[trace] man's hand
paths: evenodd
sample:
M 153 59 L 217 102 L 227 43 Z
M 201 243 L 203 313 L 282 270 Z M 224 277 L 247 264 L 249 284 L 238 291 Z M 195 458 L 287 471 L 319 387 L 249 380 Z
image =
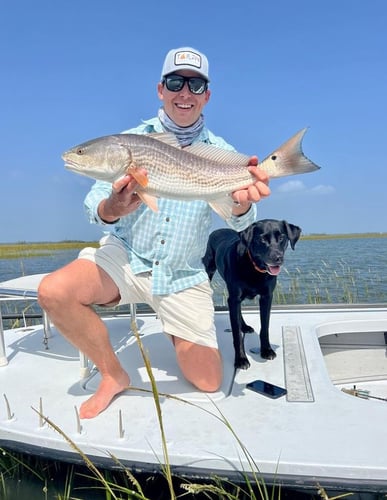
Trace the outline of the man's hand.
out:
M 232 192 L 232 198 L 236 204 L 233 208 L 233 215 L 242 215 L 248 211 L 252 203 L 257 202 L 270 195 L 270 189 L 268 186 L 269 178 L 267 174 L 257 166 L 258 164 L 258 158 L 254 156 L 250 158 L 248 170 L 257 180 L 245 188 Z
M 98 212 L 101 219 L 106 222 L 113 222 L 137 209 L 142 202 L 136 192 L 138 185 L 135 179 L 130 175 L 126 175 L 112 184 L 112 192 L 109 198 L 102 200 L 98 208 Z

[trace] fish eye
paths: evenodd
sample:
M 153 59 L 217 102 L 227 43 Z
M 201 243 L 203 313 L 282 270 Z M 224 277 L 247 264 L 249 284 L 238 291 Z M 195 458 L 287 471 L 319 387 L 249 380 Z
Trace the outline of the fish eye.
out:
M 275 161 L 277 158 L 277 156 L 276 155 L 272 155 L 271 158 L 271 160 Z
M 82 148 L 78 148 L 76 152 L 78 155 L 82 155 L 83 153 L 83 149 Z

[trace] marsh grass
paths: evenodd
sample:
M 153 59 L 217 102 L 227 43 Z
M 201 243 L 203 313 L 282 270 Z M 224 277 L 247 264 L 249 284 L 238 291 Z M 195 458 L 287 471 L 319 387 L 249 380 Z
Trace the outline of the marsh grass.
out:
M 314 270 L 306 270 L 295 267 L 291 269 L 284 266 L 278 278 L 273 297 L 273 305 L 310 304 L 326 304 L 341 303 L 345 304 L 366 303 L 378 303 L 387 302 L 387 288 L 385 282 L 385 276 L 370 269 L 354 269 L 343 259 L 339 259 L 335 267 L 323 260 Z M 217 272 L 213 279 L 212 284 L 215 294 L 215 301 L 223 306 L 227 306 L 227 293 L 224 282 Z M 259 305 L 259 296 L 254 299 L 244 301 L 246 305 Z M 385 294 L 382 290 L 386 290 Z
M 334 267 L 329 263 L 323 260 L 312 270 L 307 271 L 298 267 L 290 268 L 284 266 L 278 278 L 276 287 L 274 291 L 273 305 L 312 304 L 326 304 L 387 303 L 387 288 L 384 275 L 370 268 L 361 269 L 354 269 L 343 259 L 339 259 Z M 26 315 L 41 314 L 41 310 L 35 302 L 27 301 L 14 302 L 10 300 L 1 303 L 3 317 L 15 315 L 14 319 L 3 319 L 4 328 L 14 328 L 27 327 Z M 228 294 L 222 279 L 217 272 L 212 281 L 212 287 L 214 291 L 214 301 L 216 306 L 226 307 Z M 123 306 L 117 308 L 103 308 L 103 313 L 116 312 L 128 312 L 127 307 Z M 259 296 L 252 300 L 245 300 L 244 305 L 250 305 L 259 306 Z M 29 319 L 29 325 L 41 322 L 40 317 L 35 320 Z M 97 308 L 98 312 L 102 312 L 101 308 Z
M 333 266 L 324 260 L 320 260 L 320 265 L 313 270 L 301 270 L 298 266 L 291 270 L 283 269 L 284 276 L 280 275 L 274 294 L 274 303 L 282 305 L 289 304 L 320 304 L 343 303 L 347 304 L 360 303 L 374 303 L 387 302 L 387 296 L 381 291 L 386 289 L 384 276 L 370 268 L 356 269 L 350 266 L 345 259 L 341 258 Z
M 0 259 L 15 259 L 35 257 L 50 255 L 58 251 L 78 249 L 84 248 L 86 246 L 98 246 L 98 242 L 72 241 L 54 242 L 31 243 L 25 242 L 5 244 L 0 244 Z

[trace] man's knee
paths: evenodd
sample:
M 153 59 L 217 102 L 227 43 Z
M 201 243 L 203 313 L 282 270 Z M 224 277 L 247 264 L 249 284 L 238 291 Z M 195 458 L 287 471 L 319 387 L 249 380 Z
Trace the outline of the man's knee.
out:
M 223 374 L 221 357 L 218 349 L 195 344 L 180 338 L 174 336 L 174 342 L 178 363 L 186 379 L 194 385 L 200 390 L 204 392 L 214 392 L 218 390 L 221 384 Z
M 52 307 L 53 303 L 57 302 L 59 297 L 58 298 L 59 287 L 55 285 L 55 278 L 50 274 L 43 278 L 38 288 L 37 295 L 39 305 L 44 309 L 48 309 Z
M 218 391 L 220 387 L 221 383 L 221 377 L 217 377 L 212 380 L 208 379 L 209 378 L 200 379 L 192 381 L 192 382 L 200 391 L 212 393 Z

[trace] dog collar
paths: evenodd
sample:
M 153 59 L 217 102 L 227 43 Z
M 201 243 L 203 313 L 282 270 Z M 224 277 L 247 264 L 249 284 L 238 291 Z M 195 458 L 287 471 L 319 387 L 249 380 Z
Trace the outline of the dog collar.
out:
M 267 273 L 267 270 L 265 269 L 260 269 L 256 264 L 252 258 L 250 253 L 248 249 L 247 252 L 247 253 L 252 264 L 255 270 L 261 273 Z

